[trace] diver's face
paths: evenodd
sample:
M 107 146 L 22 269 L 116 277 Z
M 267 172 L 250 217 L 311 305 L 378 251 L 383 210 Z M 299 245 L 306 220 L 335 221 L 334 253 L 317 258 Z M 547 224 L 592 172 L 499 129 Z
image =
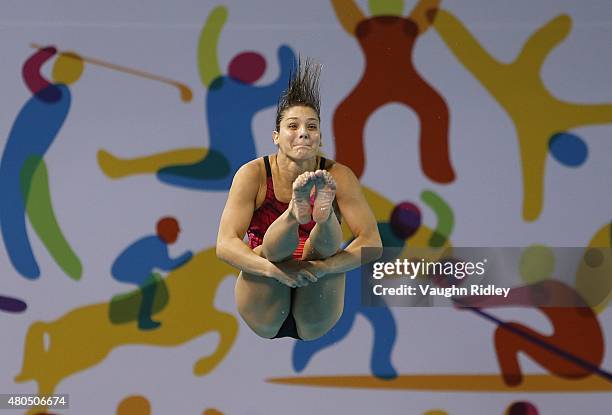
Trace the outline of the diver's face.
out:
M 274 131 L 273 136 L 274 143 L 278 146 L 279 152 L 292 159 L 297 160 L 306 160 L 311 159 L 317 156 L 321 143 L 321 135 L 319 118 L 314 109 L 307 106 L 294 106 L 289 108 L 284 112 L 280 122 L 279 131 Z

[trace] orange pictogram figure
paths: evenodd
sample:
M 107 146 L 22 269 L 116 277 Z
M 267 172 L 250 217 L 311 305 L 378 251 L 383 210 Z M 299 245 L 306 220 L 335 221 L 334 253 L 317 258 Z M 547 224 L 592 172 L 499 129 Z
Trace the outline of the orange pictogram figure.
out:
M 448 139 L 449 111 L 444 99 L 424 80 L 414 67 L 412 54 L 416 38 L 428 29 L 430 24 L 425 15 L 426 11 L 437 6 L 438 0 L 421 0 L 415 7 L 409 17 L 400 16 L 403 2 L 378 1 L 370 4 L 374 16 L 366 17 L 352 0 L 332 0 L 335 11 L 344 29 L 357 39 L 365 55 L 365 68 L 362 78 L 354 89 L 338 107 L 334 115 L 333 124 L 337 161 L 350 167 L 359 178 L 363 174 L 365 165 L 364 142 L 364 128 L 368 118 L 374 111 L 387 104 L 400 103 L 412 108 L 418 116 L 421 126 L 419 136 L 420 158 L 424 174 L 437 183 L 450 183 L 456 178 L 450 161 Z

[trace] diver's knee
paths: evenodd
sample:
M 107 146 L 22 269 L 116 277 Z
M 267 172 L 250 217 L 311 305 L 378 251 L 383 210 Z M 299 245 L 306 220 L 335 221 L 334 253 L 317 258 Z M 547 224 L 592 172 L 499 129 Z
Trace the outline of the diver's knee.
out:
M 273 338 L 279 331 L 289 311 L 289 307 L 272 311 L 268 308 L 256 307 L 249 301 L 237 303 L 237 309 L 242 318 L 249 327 L 259 336 L 265 338 Z
M 322 322 L 317 324 L 303 324 L 301 325 L 297 324 L 297 330 L 300 337 L 303 340 L 309 341 L 310 340 L 315 340 L 325 335 L 335 324 L 335 322 L 331 323 L 327 322 Z
M 342 309 L 340 309 L 335 312 L 329 314 L 323 318 L 316 319 L 308 318 L 298 318 L 296 315 L 296 325 L 299 336 L 304 340 L 314 340 L 323 336 L 333 328 L 340 318 L 342 314 Z
M 287 259 L 287 253 L 283 253 L 275 252 L 265 247 L 262 248 L 260 256 L 261 256 L 267 259 L 271 262 L 281 262 Z
M 254 333 L 263 338 L 270 339 L 274 338 L 278 333 L 280 329 L 280 326 L 264 326 L 262 327 L 251 327 Z

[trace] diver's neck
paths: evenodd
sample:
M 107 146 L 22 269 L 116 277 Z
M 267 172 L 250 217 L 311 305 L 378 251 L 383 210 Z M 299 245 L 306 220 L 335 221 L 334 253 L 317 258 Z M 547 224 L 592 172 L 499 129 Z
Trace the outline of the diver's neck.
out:
M 312 171 L 316 170 L 317 160 L 316 156 L 310 159 L 300 160 L 293 159 L 288 157 L 284 154 L 279 152 L 276 156 L 276 163 L 280 172 L 281 172 L 289 179 L 291 183 L 299 176 L 303 173 L 308 171 Z

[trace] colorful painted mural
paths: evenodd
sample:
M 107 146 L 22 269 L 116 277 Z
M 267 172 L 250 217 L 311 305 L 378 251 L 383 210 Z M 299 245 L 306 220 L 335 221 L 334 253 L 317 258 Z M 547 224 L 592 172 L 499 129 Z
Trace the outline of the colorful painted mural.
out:
M 237 1 L 107 3 L 26 0 L 1 5 L 0 123 L 0 323 L 2 330 L 0 393 L 18 396 L 29 394 L 69 394 L 70 409 L 36 406 L 14 412 L 27 414 L 184 415 L 369 414 L 459 415 L 479 413 L 512 415 L 609 413 L 612 384 L 612 310 L 612 193 L 608 184 L 612 171 L 612 5 L 605 1 L 567 2 L 544 0 L 537 2 L 410 0 Z M 323 64 L 321 122 L 324 154 L 352 168 L 374 213 L 384 246 L 398 248 L 398 258 L 410 258 L 414 247 L 436 250 L 457 247 L 520 247 L 521 255 L 498 271 L 514 281 L 511 299 L 465 298 L 451 307 L 368 307 L 363 304 L 360 269 L 348 272 L 343 313 L 333 330 L 313 341 L 259 339 L 240 318 L 234 304 L 233 287 L 238 271 L 215 257 L 217 226 L 234 174 L 242 164 L 273 151 L 274 109 L 297 58 L 308 56 Z M 580 307 L 534 306 L 530 299 L 543 293 L 550 298 L 573 298 Z M 576 259 L 559 257 L 554 247 L 575 247 Z

